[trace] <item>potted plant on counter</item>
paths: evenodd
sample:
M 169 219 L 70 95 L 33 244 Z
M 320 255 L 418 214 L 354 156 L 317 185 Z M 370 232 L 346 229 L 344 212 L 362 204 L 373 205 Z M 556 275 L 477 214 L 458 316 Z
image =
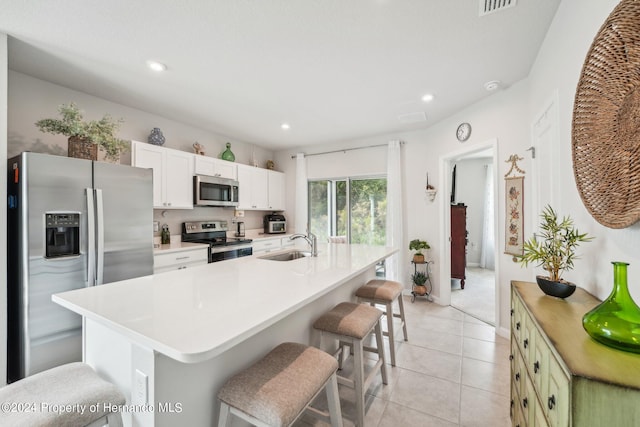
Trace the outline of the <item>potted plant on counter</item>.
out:
M 424 263 L 425 259 L 424 254 L 421 252 L 426 249 L 430 249 L 430 245 L 426 241 L 418 239 L 415 239 L 411 241 L 410 240 L 409 249 L 415 251 L 413 258 L 413 262 L 417 264 L 420 263 Z
M 108 114 L 98 121 L 83 121 L 83 114 L 74 102 L 60 105 L 58 110 L 62 119 L 43 119 L 34 123 L 40 131 L 53 134 L 61 134 L 67 136 L 69 145 L 68 156 L 93 160 L 97 160 L 97 147 L 105 152 L 105 158 L 112 161 L 118 160 L 121 153 L 129 148 L 126 141 L 118 138 L 115 135 L 123 120 L 115 120 Z
M 562 273 L 573 269 L 574 261 L 577 257 L 575 251 L 579 244 L 594 239 L 585 233 L 581 233 L 574 227 L 572 218 L 566 216 L 559 220 L 558 215 L 548 204 L 541 214 L 540 232 L 537 238 L 535 234 L 531 239 L 524 242 L 523 254 L 517 257 L 520 263 L 525 267 L 532 263 L 536 263 L 548 272 L 549 276 L 536 275 L 536 280 L 540 288 L 548 295 L 565 298 L 571 295 L 575 290 L 575 284 L 562 280 Z

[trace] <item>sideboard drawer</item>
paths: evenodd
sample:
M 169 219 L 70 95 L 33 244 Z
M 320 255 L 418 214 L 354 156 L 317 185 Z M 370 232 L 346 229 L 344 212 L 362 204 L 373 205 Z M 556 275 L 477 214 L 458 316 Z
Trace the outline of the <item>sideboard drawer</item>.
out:
M 570 396 L 569 379 L 564 372 L 557 360 L 551 355 L 549 359 L 548 392 L 541 395 L 549 421 L 550 426 L 555 427 L 565 427 L 569 425 L 570 402 Z
M 566 299 L 554 298 L 546 295 L 533 283 L 512 281 L 511 344 L 511 417 L 513 426 L 524 427 L 610 427 L 638 425 L 640 411 L 640 355 L 613 349 L 598 343 L 589 337 L 582 327 L 582 316 L 597 305 L 600 301 L 581 288 L 576 289 L 575 293 Z

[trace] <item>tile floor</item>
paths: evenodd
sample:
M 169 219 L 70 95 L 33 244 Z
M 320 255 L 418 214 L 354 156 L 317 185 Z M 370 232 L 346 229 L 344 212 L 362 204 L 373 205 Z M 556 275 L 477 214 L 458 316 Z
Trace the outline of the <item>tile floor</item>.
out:
M 452 307 L 442 307 L 419 296 L 414 303 L 404 296 L 409 342 L 397 341 L 397 366 L 392 368 L 387 359 L 388 384 L 383 386 L 379 376 L 374 380 L 367 393 L 365 427 L 458 426 L 498 427 L 511 425 L 509 415 L 509 341 L 495 334 L 493 327 Z M 346 426 L 352 426 L 354 417 L 353 391 L 340 385 L 341 405 Z M 296 427 L 327 425 L 306 415 L 296 423 Z M 403 340 L 400 325 L 396 329 L 396 339 Z M 323 396 L 319 396 L 316 405 L 323 406 Z M 342 371 L 349 373 L 348 363 Z
M 465 289 L 461 289 L 460 280 L 455 279 L 451 279 L 451 306 L 475 317 L 491 325 L 495 325 L 495 272 L 491 270 L 474 267 L 467 267 L 465 272 L 466 276 L 466 280 Z

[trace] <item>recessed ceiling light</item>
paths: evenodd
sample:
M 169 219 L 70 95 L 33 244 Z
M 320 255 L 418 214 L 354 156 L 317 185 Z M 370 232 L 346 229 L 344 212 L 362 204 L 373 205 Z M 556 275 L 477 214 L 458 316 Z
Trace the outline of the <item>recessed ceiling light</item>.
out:
M 501 82 L 497 80 L 493 80 L 485 83 L 484 86 L 487 91 L 493 91 L 499 88 L 501 83 Z
M 152 70 L 158 72 L 166 71 L 167 67 L 165 64 L 156 61 L 148 60 L 147 62 L 147 66 Z
M 289 130 L 290 129 L 290 125 L 287 123 L 282 123 L 281 125 L 281 129 L 285 130 Z
M 422 101 L 425 102 L 430 102 L 434 99 L 434 95 L 429 93 L 426 94 L 422 96 Z

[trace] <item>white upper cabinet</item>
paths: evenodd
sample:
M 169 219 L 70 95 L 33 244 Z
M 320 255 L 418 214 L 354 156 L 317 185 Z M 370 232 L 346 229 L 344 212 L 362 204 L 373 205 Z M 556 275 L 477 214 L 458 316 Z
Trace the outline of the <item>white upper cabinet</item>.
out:
M 173 209 L 193 209 L 193 183 L 194 167 L 193 154 L 177 150 L 165 148 L 142 142 L 132 141 L 132 166 L 153 169 L 153 188 L 154 208 Z
M 262 210 L 279 211 L 285 209 L 285 173 L 238 164 L 239 198 L 238 210 Z
M 278 211 L 285 209 L 285 174 L 281 172 L 268 170 L 268 200 L 269 210 Z
M 237 209 L 242 210 L 269 210 L 268 195 L 268 170 L 244 165 L 237 165 L 238 169 L 239 195 L 239 203 Z
M 219 177 L 237 180 L 237 166 L 235 163 L 210 157 L 199 155 L 195 155 L 195 166 L 194 164 L 195 174 L 200 175 Z

